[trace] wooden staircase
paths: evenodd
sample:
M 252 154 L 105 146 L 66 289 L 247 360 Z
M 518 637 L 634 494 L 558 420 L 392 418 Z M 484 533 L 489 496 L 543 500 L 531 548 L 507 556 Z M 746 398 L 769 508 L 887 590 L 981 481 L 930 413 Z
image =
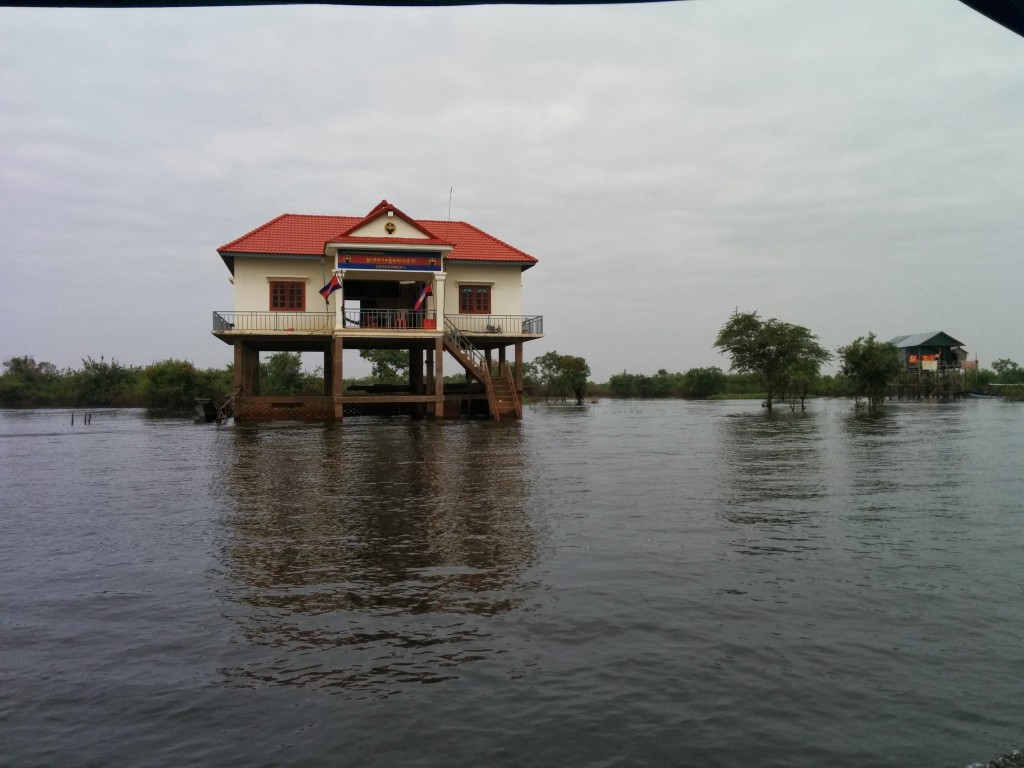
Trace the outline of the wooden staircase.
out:
M 499 421 L 503 418 L 522 418 L 522 410 L 511 368 L 506 362 L 497 371 L 498 376 L 492 377 L 486 357 L 446 318 L 446 331 L 444 339 L 444 347 L 463 367 L 470 375 L 483 385 L 488 401 L 490 415 L 492 420 Z
M 510 366 L 506 362 L 500 371 L 503 375 L 492 378 L 493 398 L 492 409 L 497 411 L 499 420 L 503 418 L 522 418 L 521 406 Z

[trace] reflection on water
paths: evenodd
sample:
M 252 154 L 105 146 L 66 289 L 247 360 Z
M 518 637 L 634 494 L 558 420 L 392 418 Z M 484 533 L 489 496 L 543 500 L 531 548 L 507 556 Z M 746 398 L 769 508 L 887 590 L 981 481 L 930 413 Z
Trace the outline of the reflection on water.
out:
M 845 476 L 849 485 L 849 496 L 856 496 L 868 516 L 878 511 L 881 495 L 893 493 L 899 489 L 899 479 L 885 469 L 894 466 L 897 458 L 892 453 L 900 444 L 900 422 L 889 409 L 873 413 L 851 410 L 839 417 L 841 454 L 838 458 L 837 470 L 841 476 Z
M 518 577 L 536 555 L 535 535 L 523 507 L 527 479 L 521 425 L 472 422 L 464 425 L 413 424 L 373 420 L 354 425 L 241 425 L 234 430 L 234 454 L 225 476 L 236 507 L 225 521 L 224 563 L 233 586 L 226 598 L 241 609 L 232 613 L 249 643 L 301 652 L 226 672 L 231 679 L 305 685 L 353 686 L 382 694 L 388 680 L 431 682 L 451 676 L 453 667 L 497 652 L 478 618 L 498 616 L 522 604 L 530 587 Z
M 1020 546 L 1024 407 L 1007 403 L 890 403 L 881 417 L 854 414 L 848 402 L 823 400 L 807 414 L 766 415 L 757 403 L 605 402 L 584 409 L 534 408 L 523 423 L 348 421 L 341 425 L 196 426 L 189 421 L 154 421 L 132 411 L 98 412 L 90 431 L 55 412 L 0 414 L 0 761 L 14 765 L 254 766 L 413 765 L 694 765 L 865 768 L 965 765 L 1017 747 L 1024 718 Z
M 772 555 L 790 552 L 800 553 L 817 549 L 818 518 L 827 511 L 828 471 L 823 449 L 822 414 L 814 412 L 765 414 L 747 411 L 722 419 L 718 449 L 722 518 L 740 529 L 733 544 L 741 554 Z

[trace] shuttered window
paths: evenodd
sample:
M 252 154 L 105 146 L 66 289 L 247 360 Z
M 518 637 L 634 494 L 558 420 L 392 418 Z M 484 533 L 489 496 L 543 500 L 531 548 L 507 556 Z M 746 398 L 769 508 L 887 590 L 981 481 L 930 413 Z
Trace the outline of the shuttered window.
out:
M 270 282 L 270 310 L 275 311 L 305 311 L 305 284 L 300 282 Z
M 478 286 L 464 285 L 460 286 L 459 297 L 460 295 L 459 310 L 460 314 L 490 314 L 491 310 L 491 286 Z

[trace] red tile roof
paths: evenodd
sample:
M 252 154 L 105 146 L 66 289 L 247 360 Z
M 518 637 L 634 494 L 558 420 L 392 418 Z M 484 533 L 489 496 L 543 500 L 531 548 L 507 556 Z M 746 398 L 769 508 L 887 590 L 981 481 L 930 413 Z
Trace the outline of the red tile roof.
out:
M 359 217 L 320 216 L 283 214 L 246 234 L 218 248 L 219 253 L 242 253 L 296 255 L 322 255 L 326 244 L 334 235 L 361 221 Z
M 537 263 L 537 259 L 467 223 L 429 220 L 415 221 L 403 215 L 402 217 L 433 237 L 427 239 L 405 238 L 374 238 L 345 236 L 341 234 L 385 211 L 385 200 L 366 217 L 326 216 L 283 214 L 217 249 L 230 268 L 235 254 L 301 255 L 321 256 L 327 242 L 392 245 L 452 245 L 454 249 L 444 258 L 455 261 L 471 261 L 521 263 L 524 269 Z

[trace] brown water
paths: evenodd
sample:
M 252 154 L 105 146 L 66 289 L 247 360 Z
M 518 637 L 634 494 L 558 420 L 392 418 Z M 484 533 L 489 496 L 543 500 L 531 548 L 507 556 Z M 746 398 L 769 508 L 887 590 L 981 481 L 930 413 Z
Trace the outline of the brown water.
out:
M 342 426 L 291 424 L 219 427 L 148 418 L 141 411 L 97 411 L 87 427 L 57 411 L 0 411 L 0 765 L 477 766 L 482 765 L 963 766 L 1024 744 L 1024 620 L 1021 615 L 1024 440 L 1024 406 L 996 402 L 894 404 L 880 417 L 856 416 L 844 401 L 815 401 L 810 413 L 766 415 L 756 402 L 708 403 L 607 401 L 587 408 L 533 407 L 520 424 L 349 419 Z

